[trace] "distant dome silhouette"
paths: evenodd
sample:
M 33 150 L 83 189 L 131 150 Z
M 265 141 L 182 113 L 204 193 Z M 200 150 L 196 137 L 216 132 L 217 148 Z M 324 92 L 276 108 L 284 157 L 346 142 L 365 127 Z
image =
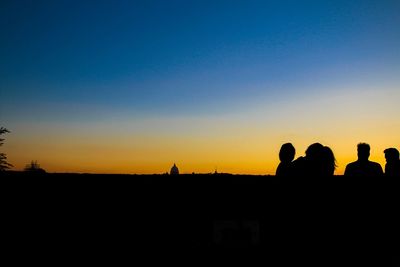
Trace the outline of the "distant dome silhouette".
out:
M 171 169 L 170 172 L 171 175 L 179 175 L 179 170 L 175 163 L 174 164 Z

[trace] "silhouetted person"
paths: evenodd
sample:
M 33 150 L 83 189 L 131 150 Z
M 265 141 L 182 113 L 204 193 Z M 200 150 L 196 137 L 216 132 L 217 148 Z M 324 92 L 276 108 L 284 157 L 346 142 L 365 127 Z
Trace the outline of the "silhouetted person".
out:
M 383 171 L 382 168 L 379 163 L 369 161 L 370 152 L 370 148 L 369 144 L 364 143 L 360 143 L 357 145 L 358 159 L 358 160 L 354 162 L 348 164 L 346 167 L 344 175 L 347 176 L 355 176 L 360 177 L 379 176 L 383 175 Z
M 322 149 L 321 168 L 321 174 L 324 176 L 333 176 L 334 174 L 334 172 L 337 166 L 336 164 L 336 160 L 333 152 L 328 146 L 324 146 Z
M 387 148 L 389 149 L 385 149 L 384 152 L 386 160 L 385 171 L 385 176 L 394 177 L 400 177 L 400 164 L 399 151 L 395 148 Z
M 314 143 L 309 146 L 305 152 L 306 156 L 304 157 L 300 157 L 293 162 L 292 173 L 297 176 L 312 177 L 324 177 L 333 175 L 336 167 L 336 162 L 335 157 L 333 152 L 330 148 L 319 143 Z
M 300 157 L 296 159 L 293 163 L 293 171 L 296 176 L 317 176 L 321 175 L 320 170 L 321 169 L 320 164 L 321 156 L 322 158 L 323 145 L 319 143 L 314 143 L 308 147 L 305 153 L 307 155 L 304 157 Z
M 292 174 L 292 162 L 295 156 L 295 150 L 294 146 L 290 143 L 286 143 L 281 146 L 281 148 L 279 154 L 280 163 L 279 164 L 276 171 L 276 176 L 291 176 Z

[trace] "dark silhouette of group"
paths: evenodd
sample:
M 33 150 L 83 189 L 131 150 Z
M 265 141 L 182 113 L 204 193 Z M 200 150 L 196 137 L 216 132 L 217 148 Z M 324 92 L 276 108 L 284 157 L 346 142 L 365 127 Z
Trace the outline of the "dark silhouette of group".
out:
M 336 161 L 333 153 L 330 148 L 319 143 L 315 143 L 309 146 L 306 151 L 304 157 L 300 157 L 294 160 L 295 154 L 295 148 L 291 143 L 287 143 L 282 146 L 279 155 L 281 162 L 278 167 L 276 174 L 278 176 L 292 176 L 296 175 L 319 176 L 332 176 L 336 167 Z
M 281 146 L 279 154 L 280 163 L 277 168 L 276 172 L 276 176 L 284 177 L 299 176 L 306 176 L 310 177 L 323 176 L 333 176 L 337 166 L 335 157 L 332 149 L 319 143 L 311 144 L 307 149 L 304 156 L 298 157 L 295 161 L 295 147 L 290 143 L 286 143 Z M 385 171 L 384 173 L 380 164 L 369 160 L 370 152 L 370 146 L 366 143 L 359 143 L 357 146 L 358 157 L 357 161 L 347 164 L 344 175 L 346 176 L 361 177 L 375 177 L 384 175 L 390 177 L 400 177 L 400 164 L 399 151 L 395 148 L 389 148 L 384 150 L 386 160 Z

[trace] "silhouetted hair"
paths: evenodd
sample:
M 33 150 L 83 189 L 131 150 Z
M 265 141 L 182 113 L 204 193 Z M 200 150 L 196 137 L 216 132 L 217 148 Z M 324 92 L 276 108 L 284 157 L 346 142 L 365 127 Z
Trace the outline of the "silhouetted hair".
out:
M 304 157 L 300 157 L 293 162 L 293 173 L 296 175 L 302 176 L 317 177 L 326 174 L 323 162 L 324 162 L 323 157 L 323 145 L 319 143 L 314 143 L 309 146 L 305 152 L 306 156 Z
M 276 176 L 284 176 L 289 177 L 292 175 L 293 171 L 293 161 L 295 154 L 295 150 L 294 146 L 290 143 L 286 143 L 281 146 L 281 148 L 279 154 L 280 163 L 279 164 L 276 171 Z
M 321 152 L 323 148 L 323 145 L 319 143 L 312 143 L 307 149 L 305 153 L 307 158 L 311 160 L 318 160 L 321 155 Z
M 280 161 L 285 162 L 289 162 L 293 161 L 293 160 L 295 156 L 295 150 L 294 146 L 290 143 L 286 143 L 282 145 L 279 153 L 279 157 Z
M 384 150 L 386 160 L 385 171 L 385 175 L 389 177 L 400 177 L 400 164 L 399 151 L 395 148 L 389 148 Z
M 322 173 L 325 175 L 333 175 L 335 170 L 337 166 L 336 164 L 336 160 L 333 151 L 328 146 L 324 146 L 322 152 Z
M 390 161 L 391 160 L 399 160 L 399 151 L 395 148 L 389 148 L 384 150 L 385 156 L 386 159 Z
M 366 143 L 360 143 L 357 145 L 358 157 L 359 159 L 364 160 L 368 160 L 368 159 L 370 155 L 370 145 Z

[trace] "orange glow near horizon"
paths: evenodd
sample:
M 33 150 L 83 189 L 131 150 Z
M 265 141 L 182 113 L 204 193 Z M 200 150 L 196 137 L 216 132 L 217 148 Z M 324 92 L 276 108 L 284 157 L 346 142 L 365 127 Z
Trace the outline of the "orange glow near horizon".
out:
M 106 146 L 86 144 L 75 144 L 51 145 L 35 144 L 24 146 L 13 146 L 14 150 L 9 155 L 10 162 L 14 164 L 16 170 L 21 169 L 32 160 L 36 160 L 49 172 L 111 173 L 133 173 L 142 174 L 163 173 L 169 170 L 173 163 L 177 164 L 182 173 L 210 173 L 216 169 L 220 172 L 243 174 L 274 174 L 279 161 L 278 154 L 281 143 L 271 144 L 267 142 L 262 143 L 256 138 L 250 142 L 249 140 L 242 146 L 230 147 L 230 143 L 236 144 L 234 140 L 225 143 L 215 142 L 204 144 L 196 140 L 192 143 L 198 143 L 185 147 L 177 147 L 182 144 L 182 140 L 165 139 L 169 144 L 165 147 L 140 147 L 133 144 L 127 147 L 116 146 L 111 148 Z M 358 141 L 350 141 L 343 143 L 341 139 L 339 143 L 333 142 L 329 144 L 333 149 L 337 159 L 338 167 L 336 174 L 342 174 L 347 163 L 356 160 L 356 145 Z M 378 143 L 370 137 L 368 141 L 371 145 L 371 160 L 379 162 L 384 167 L 385 160 L 383 150 L 388 147 L 400 147 L 393 139 Z M 309 142 L 298 142 L 291 140 L 296 147 L 296 156 L 302 156 Z M 156 140 L 148 140 L 152 142 L 156 143 Z M 241 139 L 236 141 L 240 143 Z
M 32 151 L 43 151 L 38 153 L 27 153 L 22 149 L 9 154 L 9 159 L 19 158 L 19 161 L 13 161 L 16 170 L 20 170 L 33 159 L 38 160 L 39 164 L 49 172 L 68 172 L 91 173 L 150 174 L 168 172 L 173 163 L 176 163 L 182 173 L 211 173 L 216 169 L 220 172 L 239 174 L 274 174 L 279 161 L 278 156 L 280 145 L 271 148 L 266 144 L 254 144 L 247 149 L 241 148 L 217 151 L 212 151 L 213 146 L 205 147 L 192 147 L 193 150 L 177 149 L 168 156 L 161 155 L 161 150 L 158 157 L 151 157 L 151 151 L 158 152 L 154 149 L 133 152 L 126 149 L 97 147 L 79 145 L 74 148 L 43 146 L 32 146 Z M 336 174 L 343 174 L 345 164 L 356 160 L 356 142 L 347 148 L 340 145 L 333 148 L 337 158 L 338 166 Z M 383 153 L 384 149 L 391 146 L 385 142 L 386 146 L 381 144 L 376 146 L 374 142 L 369 142 L 371 146 L 371 160 L 379 162 L 384 167 L 385 160 Z M 307 145 L 296 145 L 296 157 L 304 154 Z M 138 158 L 137 154 L 143 155 Z M 224 147 L 223 143 L 219 147 Z
M 385 162 L 383 150 L 389 147 L 400 148 L 400 126 L 397 116 L 399 112 L 396 99 L 400 99 L 400 93 L 396 88 L 382 92 L 372 90 L 361 93 L 357 91 L 337 91 L 331 95 L 315 95 L 306 99 L 299 99 L 286 103 L 265 104 L 259 103 L 249 110 L 211 116 L 179 116 L 171 118 L 152 118 L 130 119 L 129 116 L 115 120 L 75 124 L 45 124 L 23 123 L 9 126 L 12 133 L 7 135 L 4 149 L 15 170 L 20 170 L 32 160 L 37 160 L 42 167 L 49 172 L 110 173 L 133 174 L 153 174 L 169 172 L 171 166 L 176 163 L 182 173 L 211 173 L 216 169 L 220 172 L 239 174 L 274 174 L 279 161 L 278 154 L 281 144 L 291 141 L 296 149 L 296 157 L 303 155 L 308 145 L 315 142 L 319 142 L 332 148 L 337 159 L 338 168 L 334 174 L 343 174 L 346 164 L 356 160 L 356 145 L 360 142 L 368 142 L 371 146 L 371 155 L 370 160 L 379 162 L 384 169 Z

